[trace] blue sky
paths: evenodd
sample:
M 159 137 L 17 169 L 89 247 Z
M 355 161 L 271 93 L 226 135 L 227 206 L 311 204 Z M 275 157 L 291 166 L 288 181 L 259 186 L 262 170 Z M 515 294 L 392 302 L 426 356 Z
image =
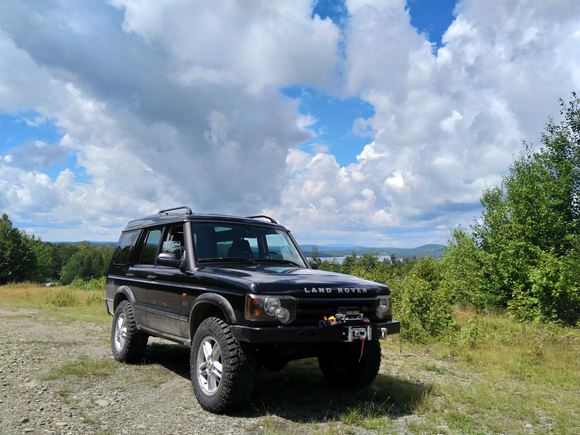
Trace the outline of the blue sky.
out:
M 547 115 L 558 116 L 558 98 L 566 98 L 580 86 L 579 2 L 497 0 L 492 3 L 475 0 L 442 0 L 254 1 L 152 3 L 135 1 L 38 2 L 0 2 L 0 184 L 0 207 L 18 227 L 47 241 L 115 240 L 127 220 L 177 205 L 190 205 L 195 211 L 243 215 L 266 213 L 288 226 L 301 243 L 413 247 L 429 243 L 445 243 L 455 225 L 469 226 L 482 210 L 478 200 L 484 187 L 499 183 L 523 139 L 538 144 Z

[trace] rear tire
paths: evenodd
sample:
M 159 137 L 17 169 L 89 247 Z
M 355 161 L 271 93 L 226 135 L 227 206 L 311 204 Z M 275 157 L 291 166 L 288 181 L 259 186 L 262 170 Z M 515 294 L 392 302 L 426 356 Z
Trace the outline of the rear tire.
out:
M 232 409 L 249 399 L 253 387 L 255 376 L 255 363 L 254 354 L 241 343 L 234 339 L 229 325 L 218 317 L 212 317 L 203 321 L 196 330 L 192 343 L 190 363 L 191 380 L 194 392 L 201 406 L 206 410 L 213 413 L 222 413 Z
M 318 360 L 320 368 L 327 380 L 334 385 L 349 388 L 361 388 L 369 384 L 375 379 L 380 367 L 381 359 L 380 341 L 376 340 L 366 340 L 364 344 L 364 351 L 361 359 L 361 345 L 349 345 L 349 347 L 343 350 L 335 350 L 319 355 Z
M 146 349 L 148 338 L 147 334 L 137 329 L 137 325 L 132 307 L 128 301 L 125 300 L 120 302 L 115 311 L 113 319 L 111 335 L 111 344 L 113 356 L 117 361 L 127 363 L 137 363 L 142 361 Z

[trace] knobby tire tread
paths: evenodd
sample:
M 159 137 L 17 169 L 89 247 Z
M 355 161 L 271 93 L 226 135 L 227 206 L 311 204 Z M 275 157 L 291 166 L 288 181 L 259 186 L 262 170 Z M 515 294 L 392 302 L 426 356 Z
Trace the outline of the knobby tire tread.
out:
M 218 400 L 205 400 L 207 396 L 202 392 L 197 380 L 197 349 L 200 343 L 193 337 L 196 344 L 192 347 L 191 370 L 191 378 L 195 393 L 201 406 L 208 411 L 214 413 L 223 413 L 233 409 L 245 402 L 251 395 L 255 377 L 255 362 L 253 353 L 234 338 L 229 325 L 223 319 L 212 317 L 203 321 L 196 332 L 196 336 L 200 333 L 200 339 L 208 333 L 213 334 L 221 348 L 223 369 L 220 389 L 216 394 Z M 225 356 L 227 353 L 227 365 Z
M 115 315 L 113 319 L 113 323 L 111 339 L 111 343 L 114 357 L 118 361 L 132 364 L 142 362 L 146 350 L 148 339 L 148 335 L 137 328 L 137 324 L 131 304 L 125 300 L 120 302 L 115 311 Z M 125 345 L 121 351 L 117 352 L 114 341 L 114 335 L 118 313 L 119 311 L 123 311 L 125 313 L 127 326 L 127 335 Z

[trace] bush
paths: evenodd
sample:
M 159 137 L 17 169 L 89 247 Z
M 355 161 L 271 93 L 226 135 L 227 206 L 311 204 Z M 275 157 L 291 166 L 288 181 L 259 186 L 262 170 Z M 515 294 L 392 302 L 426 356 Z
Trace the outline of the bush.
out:
M 423 342 L 430 338 L 441 337 L 457 328 L 457 324 L 453 316 L 451 303 L 452 299 L 446 287 L 442 286 L 442 277 L 439 264 L 436 260 L 430 257 L 426 257 L 417 261 L 408 276 L 396 281 L 393 287 L 393 305 L 396 318 L 401 322 L 401 338 L 416 342 Z
M 72 289 L 63 289 L 58 292 L 55 297 L 51 302 L 54 305 L 61 307 L 70 307 L 74 306 L 78 304 L 78 298 L 74 293 Z
M 75 278 L 69 285 L 70 287 L 85 290 L 105 290 L 106 282 L 106 277 L 99 278 L 95 278 L 88 281 L 85 281 L 79 278 Z
M 509 303 L 510 312 L 518 319 L 526 321 L 536 321 L 560 323 L 571 325 L 576 325 L 580 318 L 579 308 L 580 304 L 580 260 L 576 251 L 571 250 L 563 257 L 559 258 L 549 253 L 541 253 L 538 267 L 530 272 L 531 292 L 522 291 L 518 288 L 514 292 L 514 297 Z

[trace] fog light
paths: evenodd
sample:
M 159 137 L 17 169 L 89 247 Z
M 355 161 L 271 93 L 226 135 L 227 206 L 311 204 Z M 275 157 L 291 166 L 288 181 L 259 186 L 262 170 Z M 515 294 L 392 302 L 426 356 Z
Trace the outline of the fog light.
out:
M 276 309 L 275 314 L 277 319 L 283 323 L 287 323 L 289 322 L 291 317 L 288 309 L 281 307 Z
M 277 316 L 277 310 L 281 308 L 281 303 L 279 299 L 277 298 L 266 298 L 264 304 L 264 309 L 266 313 L 270 316 Z

